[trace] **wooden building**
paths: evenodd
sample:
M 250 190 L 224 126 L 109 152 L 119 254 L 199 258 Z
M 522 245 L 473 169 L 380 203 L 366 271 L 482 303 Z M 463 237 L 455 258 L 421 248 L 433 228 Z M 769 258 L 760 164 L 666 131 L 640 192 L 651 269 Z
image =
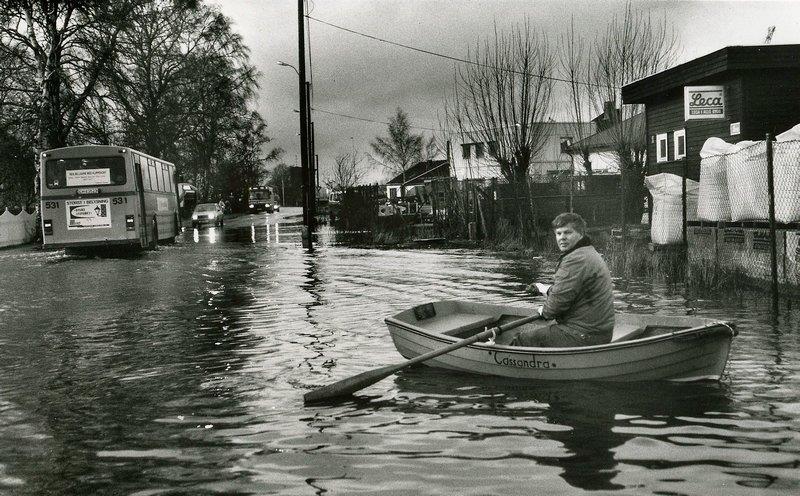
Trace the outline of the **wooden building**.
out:
M 763 45 L 759 46 L 730 46 L 624 86 L 621 91 L 624 104 L 645 103 L 646 129 L 648 138 L 647 173 L 670 172 L 683 176 L 684 156 L 688 167 L 687 177 L 697 180 L 699 176 L 699 152 L 708 137 L 717 137 L 732 143 L 744 140 L 763 140 L 767 132 L 774 136 L 800 123 L 800 45 Z M 699 113 L 690 116 L 689 109 Z

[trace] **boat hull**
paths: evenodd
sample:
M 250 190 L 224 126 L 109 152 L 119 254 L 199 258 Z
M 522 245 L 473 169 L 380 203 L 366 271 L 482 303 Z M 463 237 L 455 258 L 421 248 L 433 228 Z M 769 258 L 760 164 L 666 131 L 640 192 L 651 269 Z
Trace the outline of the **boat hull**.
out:
M 687 317 L 655 317 L 618 314 L 618 322 L 636 321 L 643 324 L 650 318 L 654 325 L 677 324 L 673 330 L 638 339 L 622 340 L 602 345 L 571 348 L 540 348 L 520 347 L 489 343 L 476 343 L 426 361 L 428 366 L 486 375 L 536 380 L 583 380 L 628 381 L 669 380 L 679 381 L 718 380 L 724 371 L 732 339 L 736 332 L 731 324 Z M 447 315 L 454 321 L 464 316 L 454 311 L 440 318 L 436 325 L 426 326 L 425 318 L 415 321 L 414 313 L 404 312 L 385 320 L 396 349 L 406 358 L 412 358 L 459 341 L 464 335 L 455 336 L 448 334 Z M 484 304 L 461 304 L 459 310 L 500 319 L 502 315 L 529 316 L 532 309 L 514 309 Z M 448 302 L 436 302 L 446 308 Z

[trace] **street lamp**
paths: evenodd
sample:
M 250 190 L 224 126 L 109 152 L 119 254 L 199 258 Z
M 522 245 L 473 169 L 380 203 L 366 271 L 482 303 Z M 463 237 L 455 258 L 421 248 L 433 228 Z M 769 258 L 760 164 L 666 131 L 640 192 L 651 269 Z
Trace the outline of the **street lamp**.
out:
M 303 182 L 303 220 L 305 228 L 305 235 L 303 241 L 303 245 L 313 250 L 312 238 L 315 218 L 314 207 L 316 196 L 314 184 L 313 141 L 313 125 L 310 121 L 310 83 L 305 80 L 305 71 L 299 71 L 294 65 L 278 60 L 277 65 L 291 68 L 298 74 L 300 98 L 300 110 L 293 110 L 300 114 L 301 167 Z M 301 70 L 304 65 L 304 58 L 301 50 Z
M 299 72 L 295 66 L 293 65 L 279 60 L 278 62 L 277 60 L 277 65 L 281 66 L 288 67 L 292 68 L 298 75 L 299 77 Z

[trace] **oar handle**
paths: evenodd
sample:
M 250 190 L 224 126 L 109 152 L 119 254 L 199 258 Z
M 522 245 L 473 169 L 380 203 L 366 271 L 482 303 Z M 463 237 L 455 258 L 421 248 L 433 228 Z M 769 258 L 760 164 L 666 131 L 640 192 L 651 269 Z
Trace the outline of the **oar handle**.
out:
M 487 329 L 468 338 L 466 338 L 445 347 L 434 350 L 427 353 L 408 360 L 408 361 L 398 365 L 401 368 L 405 368 L 455 350 L 486 339 L 493 335 L 497 336 L 508 330 L 512 329 L 541 318 L 539 314 L 537 314 L 513 321 L 502 325 Z
M 486 330 L 447 346 L 410 359 L 400 364 L 391 365 L 364 372 L 329 385 L 310 391 L 304 395 L 304 403 L 317 402 L 337 397 L 346 396 L 375 383 L 405 368 L 469 345 L 487 338 L 494 334 L 498 335 L 508 330 L 526 324 L 542 317 L 537 313 L 531 316 L 526 317 Z

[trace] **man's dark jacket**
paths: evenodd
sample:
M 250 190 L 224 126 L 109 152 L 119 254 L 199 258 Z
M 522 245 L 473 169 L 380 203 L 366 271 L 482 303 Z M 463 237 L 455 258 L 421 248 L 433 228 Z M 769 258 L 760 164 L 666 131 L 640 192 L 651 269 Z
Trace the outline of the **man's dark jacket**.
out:
M 545 319 L 554 319 L 563 330 L 577 336 L 581 336 L 593 343 L 605 343 L 610 342 L 613 332 L 614 323 L 613 286 L 609 270 L 605 262 L 585 236 L 571 249 L 561 255 L 554 277 L 554 283 L 549 290 L 542 314 Z

